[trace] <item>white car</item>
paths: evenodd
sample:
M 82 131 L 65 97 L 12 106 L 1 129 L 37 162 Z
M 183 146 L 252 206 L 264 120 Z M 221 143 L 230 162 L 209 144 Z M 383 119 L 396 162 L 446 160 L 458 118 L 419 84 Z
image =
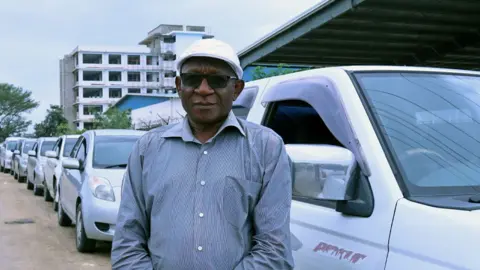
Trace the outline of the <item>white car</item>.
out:
M 129 156 L 135 143 L 145 132 L 132 130 L 92 130 L 83 133 L 75 145 L 71 153 L 71 158 L 64 159 L 62 163 L 63 169 L 58 189 L 59 200 L 57 213 L 59 226 L 67 226 L 75 222 L 76 230 L 76 247 L 79 252 L 91 252 L 95 250 L 96 240 L 107 241 L 112 241 L 115 230 L 115 226 L 121 198 L 121 187 Z
M 460 70 L 404 67 L 360 66 L 322 68 L 254 81 L 245 84 L 247 92 L 257 90 L 255 101 L 249 108 L 247 120 L 269 127 L 282 137 L 293 164 L 294 176 L 291 221 L 292 246 L 296 269 L 399 269 L 422 269 L 435 270 L 458 269 L 480 269 L 480 260 L 477 256 L 480 231 L 480 73 Z
M 0 171 L 5 173 L 9 173 L 12 168 L 12 158 L 14 150 L 15 150 L 20 139 L 24 139 L 20 137 L 8 137 L 4 142 L 1 148 L 0 149 Z
M 23 182 L 27 175 L 28 155 L 28 151 L 32 150 L 37 140 L 35 139 L 24 139 L 21 143 L 19 149 L 14 151 L 18 151 L 15 156 L 13 162 L 14 178 L 18 180 L 19 183 Z
M 57 139 L 56 137 L 39 137 L 32 150 L 28 151 L 29 158 L 27 163 L 27 176 L 26 180 L 27 184 L 27 189 L 33 190 L 34 195 L 39 196 L 43 195 L 43 183 L 44 177 L 43 166 L 46 164 L 47 158 L 45 154 L 47 150 L 52 150 L 55 143 Z
M 48 158 L 46 163 L 44 166 L 44 197 L 45 201 L 53 201 L 53 205 L 55 212 L 58 207 L 58 198 L 57 194 L 58 186 L 58 179 L 60 179 L 62 171 L 62 166 L 61 166 L 63 159 L 69 157 L 72 150 L 80 135 L 64 135 L 59 137 L 54 146 L 52 150 L 46 151 L 45 155 Z

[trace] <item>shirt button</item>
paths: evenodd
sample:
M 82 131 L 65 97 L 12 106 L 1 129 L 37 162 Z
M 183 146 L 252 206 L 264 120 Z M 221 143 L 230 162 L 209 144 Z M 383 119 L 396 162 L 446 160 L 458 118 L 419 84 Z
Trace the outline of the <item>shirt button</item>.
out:
M 205 155 L 209 153 L 206 151 L 204 151 L 203 154 L 205 154 Z
M 203 213 L 199 213 L 199 217 L 204 217 L 204 214 Z
M 205 185 L 205 181 L 201 181 L 200 183 L 203 187 Z
M 197 247 L 198 251 L 202 251 L 203 249 L 203 247 L 201 246 L 199 246 Z

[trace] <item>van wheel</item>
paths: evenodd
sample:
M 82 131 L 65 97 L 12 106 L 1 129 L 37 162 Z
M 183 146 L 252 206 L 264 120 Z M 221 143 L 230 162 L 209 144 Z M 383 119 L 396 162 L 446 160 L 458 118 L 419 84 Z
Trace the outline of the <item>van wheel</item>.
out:
M 57 220 L 59 225 L 63 227 L 70 226 L 72 222 L 71 220 L 66 214 L 63 210 L 61 203 L 61 202 L 60 198 L 58 204 L 57 216 Z
M 50 202 L 54 200 L 53 199 L 48 189 L 45 181 L 44 180 L 43 187 L 43 191 L 44 199 L 46 202 Z
M 89 253 L 94 251 L 95 250 L 96 242 L 95 240 L 87 238 L 84 227 L 83 222 L 83 216 L 81 208 L 81 203 L 77 206 L 76 217 L 76 247 L 79 252 L 84 253 Z

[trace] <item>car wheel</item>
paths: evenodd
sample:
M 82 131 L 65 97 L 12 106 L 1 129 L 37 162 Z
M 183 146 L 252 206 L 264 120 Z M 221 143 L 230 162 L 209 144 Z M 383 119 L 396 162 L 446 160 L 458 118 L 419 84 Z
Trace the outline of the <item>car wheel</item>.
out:
M 76 217 L 76 247 L 78 251 L 82 253 L 93 252 L 95 249 L 96 241 L 92 239 L 87 238 L 84 227 L 83 222 L 83 217 L 81 203 L 77 206 Z
M 17 178 L 19 178 L 17 173 L 15 171 L 14 173 L 14 179 L 17 180 L 19 179 Z
M 71 220 L 66 214 L 63 210 L 61 203 L 61 202 L 60 198 L 58 204 L 57 216 L 57 220 L 59 225 L 63 227 L 70 226 L 72 222 Z
M 46 202 L 50 202 L 54 200 L 53 199 L 47 187 L 46 182 L 47 181 L 44 181 L 43 186 L 43 191 L 44 199 Z
M 26 178 L 27 188 L 29 190 L 33 190 L 34 186 L 32 182 L 30 182 L 29 177 L 28 179 L 28 175 Z
M 58 194 L 58 188 L 56 183 L 54 183 L 54 184 L 55 189 L 54 187 L 55 192 L 53 196 L 54 197 L 53 204 L 53 209 L 54 211 L 58 211 L 58 203 L 59 199 Z
M 33 184 L 33 192 L 35 196 L 42 196 L 43 194 L 43 190 L 39 185 L 35 184 Z M 35 181 L 36 176 L 34 176 L 34 182 L 36 182 L 36 179 Z
M 0 172 L 4 172 L 4 167 L 2 166 L 0 166 Z
M 4 171 L 5 175 L 6 174 L 10 173 L 10 170 L 5 168 Z
M 10 172 L 10 176 L 11 174 L 13 177 L 14 173 L 14 172 L 11 168 Z

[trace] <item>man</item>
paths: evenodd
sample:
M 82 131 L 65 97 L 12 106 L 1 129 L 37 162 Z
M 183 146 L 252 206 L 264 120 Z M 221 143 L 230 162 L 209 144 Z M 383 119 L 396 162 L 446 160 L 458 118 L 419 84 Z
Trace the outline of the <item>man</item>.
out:
M 232 104 L 244 88 L 243 73 L 236 53 L 229 45 L 214 39 L 205 39 L 192 44 L 179 59 L 177 69 L 180 74 L 176 79 L 176 87 L 187 115 L 181 123 L 160 127 L 149 132 L 136 143 L 130 157 L 124 180 L 121 203 L 112 249 L 112 269 L 118 269 L 225 270 L 238 269 L 293 269 L 293 261 L 290 245 L 290 231 L 289 227 L 292 183 L 289 161 L 281 138 L 270 129 L 236 118 L 231 111 Z

